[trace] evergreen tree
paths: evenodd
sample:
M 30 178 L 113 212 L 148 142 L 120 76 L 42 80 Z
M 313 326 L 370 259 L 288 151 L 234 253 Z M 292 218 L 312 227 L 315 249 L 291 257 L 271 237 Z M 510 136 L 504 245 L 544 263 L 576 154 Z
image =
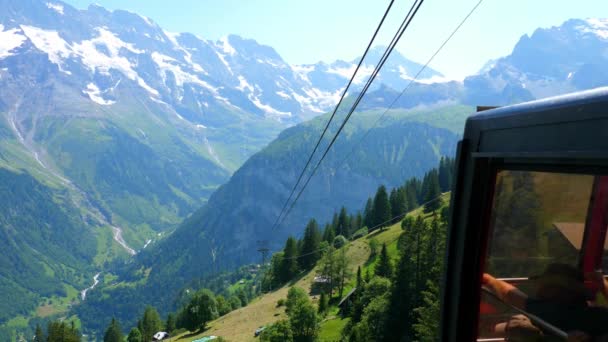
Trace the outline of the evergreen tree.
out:
M 375 268 L 375 275 L 383 277 L 389 279 L 391 278 L 393 273 L 391 261 L 388 255 L 386 244 L 383 244 L 379 257 L 379 261 Z
M 372 215 L 373 219 L 373 226 L 369 227 L 371 232 L 372 227 L 377 227 L 382 228 L 390 223 L 391 215 L 391 208 L 388 195 L 385 186 L 381 185 L 378 189 L 374 198 Z
M 319 266 L 317 272 L 318 276 L 326 277 L 329 281 L 327 290 L 330 297 L 331 298 L 333 294 L 333 290 L 336 284 L 337 276 L 337 263 L 335 255 L 335 250 L 332 245 L 324 252 L 323 256 L 319 262 Z
M 119 322 L 114 318 L 113 317 L 110 324 L 108 327 L 105 332 L 104 337 L 104 342 L 122 342 L 124 338 Z
M 64 322 L 52 321 L 54 322 L 50 322 L 47 328 L 47 342 L 79 342 L 81 341 L 79 330 L 75 329 L 73 321 L 70 325 Z
M 283 283 L 291 280 L 297 275 L 298 271 L 298 255 L 297 244 L 296 239 L 290 236 L 287 240 L 283 252 L 283 260 L 281 270 L 281 279 Z
M 334 228 L 330 225 L 328 223 L 325 227 L 323 234 L 323 241 L 325 241 L 329 243 L 330 244 L 332 244 L 335 237 L 336 236 Z
M 328 310 L 328 299 L 326 294 L 324 293 L 326 292 L 322 292 L 320 296 L 318 307 L 318 313 L 322 315 Z
M 425 183 L 423 183 L 423 187 L 425 192 L 424 199 L 424 212 L 427 213 L 435 211 L 441 207 L 441 197 L 440 199 L 441 192 L 439 184 L 438 174 L 436 169 L 434 169 L 425 175 Z
M 36 326 L 34 341 L 39 342 L 44 342 L 45 340 L 44 333 L 42 329 L 38 323 Z
M 175 316 L 173 313 L 169 313 L 165 324 L 165 331 L 169 333 L 172 333 L 176 328 L 176 321 Z
M 336 257 L 336 275 L 337 283 L 339 294 L 339 298 L 342 298 L 345 285 L 348 280 L 352 275 L 352 272 L 350 271 L 348 259 L 346 255 L 346 250 L 347 249 L 343 248 L 338 251 L 338 255 Z
M 409 210 L 412 210 L 419 206 L 420 202 L 418 196 L 418 181 L 415 179 L 411 179 L 407 182 L 406 183 L 405 188 L 405 192 L 407 200 Z
M 307 270 L 312 268 L 320 257 L 321 255 L 321 251 L 319 251 L 320 245 L 322 239 L 317 222 L 313 219 L 311 219 L 305 228 L 300 256 L 299 261 L 302 268 Z
M 345 207 L 343 206 L 340 211 L 336 227 L 336 234 L 338 235 L 342 235 L 346 237 L 350 237 L 350 224 L 347 212 Z
M 162 322 L 158 313 L 156 309 L 151 306 L 146 306 L 141 322 L 141 326 L 140 330 L 142 334 L 142 338 L 144 341 L 148 341 L 152 340 L 153 335 L 162 329 Z
M 368 198 L 364 211 L 363 218 L 363 223 L 365 227 L 371 228 L 374 226 L 373 223 L 373 202 L 372 198 Z
M 356 280 L 356 289 L 357 287 L 358 291 L 361 291 L 363 287 L 363 281 L 361 272 L 361 268 L 359 265 L 357 269 Z
M 140 331 L 137 327 L 133 327 L 135 328 L 132 328 L 128 335 L 127 340 L 129 342 L 143 342 L 142 335 Z
M 363 217 L 360 211 L 358 211 L 356 215 L 352 221 L 352 228 L 353 232 L 355 232 L 362 228 L 363 228 Z
M 406 194 L 404 190 L 394 188 L 391 191 L 390 197 L 391 211 L 391 217 L 393 218 L 392 223 L 398 222 L 400 215 L 404 215 L 408 209 L 408 206 Z

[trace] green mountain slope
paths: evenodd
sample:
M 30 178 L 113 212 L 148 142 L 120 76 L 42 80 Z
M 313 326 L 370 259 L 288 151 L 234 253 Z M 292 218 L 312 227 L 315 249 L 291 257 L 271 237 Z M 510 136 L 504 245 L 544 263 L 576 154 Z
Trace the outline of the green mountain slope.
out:
M 3 251 L 0 255 L 0 268 L 2 272 L 0 279 L 0 324 L 18 315 L 29 316 L 43 300 L 54 297 L 65 297 L 69 287 L 82 288 L 88 285 L 93 271 L 91 265 L 97 252 L 96 238 L 93 230 L 83 224 L 78 210 L 72 206 L 65 191 L 50 188 L 40 183 L 27 173 L 19 174 L 0 168 L 0 198 L 4 198 L 0 209 L 0 239 L 3 243 Z
M 86 327 L 99 330 L 104 328 L 95 318 L 114 312 L 121 312 L 120 320 L 128 325 L 146 303 L 153 304 L 163 312 L 174 309 L 177 291 L 195 278 L 221 270 L 248 263 L 258 261 L 257 240 L 268 240 L 272 250 L 277 250 L 289 234 L 299 235 L 310 216 L 326 222 L 343 205 L 352 210 L 363 208 L 367 198 L 381 183 L 393 188 L 412 176 L 421 176 L 437 164 L 441 155 L 454 155 L 458 135 L 449 130 L 419 122 L 409 113 L 393 113 L 368 133 L 365 140 L 359 145 L 360 141 L 378 117 L 378 111 L 370 111 L 354 116 L 285 223 L 278 229 L 272 232 L 271 227 L 299 173 L 326 119 L 324 116 L 286 130 L 264 149 L 250 158 L 232 177 L 229 182 L 219 188 L 210 198 L 207 204 L 191 216 L 169 237 L 137 256 L 135 261 L 119 272 L 124 285 L 102 287 L 92 292 L 85 303 L 76 309 Z M 462 108 L 447 107 L 442 110 L 418 111 L 415 115 L 442 117 L 438 113 L 463 112 Z M 343 163 L 345 157 L 354 147 L 357 151 Z

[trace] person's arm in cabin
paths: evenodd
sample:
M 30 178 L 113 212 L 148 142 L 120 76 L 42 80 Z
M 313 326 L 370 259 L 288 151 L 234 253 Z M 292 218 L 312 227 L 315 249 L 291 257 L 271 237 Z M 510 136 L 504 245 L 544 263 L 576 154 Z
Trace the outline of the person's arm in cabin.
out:
M 497 279 L 490 275 L 485 272 L 482 277 L 482 284 L 489 288 L 492 291 L 503 301 L 520 309 L 525 310 L 526 308 L 526 303 L 528 296 L 514 286 L 504 281 Z

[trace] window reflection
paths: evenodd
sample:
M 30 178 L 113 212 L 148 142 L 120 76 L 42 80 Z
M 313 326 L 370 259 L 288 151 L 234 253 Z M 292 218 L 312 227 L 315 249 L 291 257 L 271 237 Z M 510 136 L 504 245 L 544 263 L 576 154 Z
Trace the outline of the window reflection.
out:
M 490 219 L 488 250 L 483 277 L 478 340 L 483 341 L 521 341 L 590 340 L 608 340 L 608 309 L 604 306 L 608 302 L 603 294 L 608 293 L 601 270 L 593 274 L 583 274 L 579 266 L 584 247 L 585 229 L 589 207 L 592 203 L 595 176 L 524 171 L 500 171 L 497 175 Z

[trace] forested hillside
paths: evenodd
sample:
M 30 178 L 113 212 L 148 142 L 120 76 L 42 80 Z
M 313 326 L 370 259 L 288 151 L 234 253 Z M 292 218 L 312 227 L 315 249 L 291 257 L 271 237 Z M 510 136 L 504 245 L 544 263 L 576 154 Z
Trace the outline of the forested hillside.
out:
M 0 323 L 5 323 L 19 315 L 28 316 L 39 306 L 51 301 L 46 310 L 67 311 L 68 307 L 53 307 L 52 300 L 58 297 L 67 297 L 68 292 L 75 293 L 89 285 L 93 272 L 93 259 L 98 252 L 95 235 L 96 232 L 83 224 L 78 210 L 72 206 L 65 192 L 45 186 L 26 173 L 16 173 L 0 168 L 0 196 L 3 200 L 0 206 L 0 240 L 3 246 L 0 255 L 0 267 L 3 271 L 0 281 Z M 7 336 L 0 330 L 0 340 Z

